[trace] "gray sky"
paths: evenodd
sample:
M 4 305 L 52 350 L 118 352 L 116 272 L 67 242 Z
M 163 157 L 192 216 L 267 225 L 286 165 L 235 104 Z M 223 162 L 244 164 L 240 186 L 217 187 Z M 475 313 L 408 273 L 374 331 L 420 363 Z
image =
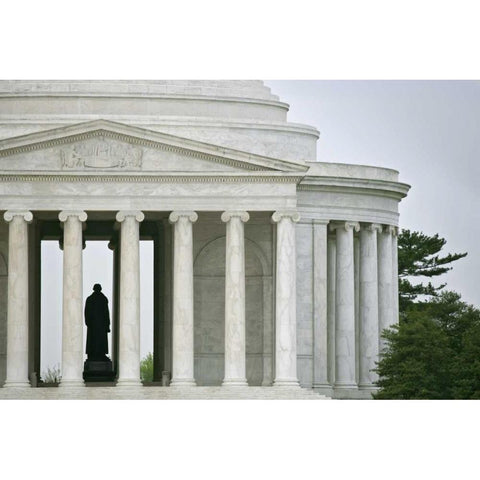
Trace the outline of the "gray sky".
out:
M 480 306 L 480 291 L 477 280 L 477 273 L 480 269 L 480 208 L 477 191 L 480 175 L 480 144 L 479 140 L 480 82 L 465 81 L 267 81 L 273 92 L 290 105 L 289 121 L 314 125 L 321 133 L 317 149 L 318 161 L 373 165 L 392 168 L 400 171 L 400 180 L 413 186 L 408 196 L 400 205 L 401 226 L 429 234 L 438 233 L 447 240 L 446 252 L 469 252 L 467 258 L 456 262 L 455 268 L 445 276 L 449 288 L 459 292 L 467 302 Z M 44 271 L 42 306 L 42 369 L 61 362 L 61 299 L 62 258 L 57 242 L 45 242 L 44 253 L 48 259 L 48 272 Z M 104 242 L 88 242 L 84 254 L 84 298 L 90 294 L 93 284 L 98 282 L 104 284 L 104 292 L 111 300 L 111 252 Z M 141 270 L 142 274 L 141 357 L 152 350 L 152 254 L 150 242 L 141 242 Z
M 480 306 L 480 291 L 478 279 L 480 268 L 480 205 L 479 196 L 480 174 L 480 81 L 265 81 L 274 93 L 290 104 L 289 121 L 308 124 L 316 127 L 321 133 L 317 148 L 317 159 L 321 161 L 372 165 L 393 168 L 400 172 L 400 180 L 411 185 L 410 194 L 400 203 L 400 223 L 402 227 L 430 234 L 437 233 L 447 240 L 445 252 L 469 252 L 467 257 L 456 262 L 453 270 L 444 276 L 448 288 L 460 292 L 465 301 Z

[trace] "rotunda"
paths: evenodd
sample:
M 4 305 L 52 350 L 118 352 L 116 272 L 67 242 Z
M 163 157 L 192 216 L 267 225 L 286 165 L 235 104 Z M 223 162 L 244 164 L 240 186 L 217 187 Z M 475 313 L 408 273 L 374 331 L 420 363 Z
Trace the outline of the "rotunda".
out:
M 397 170 L 316 161 L 317 129 L 287 121 L 288 107 L 260 81 L 130 81 L 41 81 L 0 81 L 0 207 L 5 221 L 0 226 L 0 370 L 1 398 L 94 398 L 106 390 L 84 388 L 85 339 L 83 333 L 82 250 L 85 241 L 108 240 L 114 255 L 112 314 L 112 340 L 113 388 L 106 388 L 112 398 L 201 398 L 201 394 L 219 398 L 305 398 L 315 393 L 335 398 L 369 398 L 376 387 L 375 363 L 382 349 L 381 331 L 398 321 L 397 227 L 399 202 L 407 195 L 409 186 L 399 181 Z M 40 277 L 43 268 L 40 256 L 41 240 L 58 239 L 63 250 L 62 377 L 58 390 L 36 388 L 40 363 Z M 154 387 L 143 386 L 140 379 L 140 295 L 139 240 L 149 239 L 154 241 Z

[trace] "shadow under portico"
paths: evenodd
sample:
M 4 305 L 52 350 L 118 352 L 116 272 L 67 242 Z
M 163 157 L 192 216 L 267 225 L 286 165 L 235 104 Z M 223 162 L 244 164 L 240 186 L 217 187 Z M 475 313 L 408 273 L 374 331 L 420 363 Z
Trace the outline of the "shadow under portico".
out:
M 100 373 L 84 376 L 87 385 L 114 385 L 118 377 L 119 361 L 119 315 L 120 293 L 120 229 L 113 212 L 87 212 L 88 216 L 82 235 L 84 249 L 88 241 L 106 241 L 113 254 L 111 296 L 109 300 L 109 311 L 111 323 L 111 346 L 108 356 L 112 362 L 112 372 L 104 376 Z M 37 373 L 32 380 L 38 385 L 41 369 L 45 367 L 41 362 L 41 276 L 42 268 L 48 268 L 48 265 L 42 265 L 41 244 L 42 240 L 59 241 L 59 247 L 63 249 L 63 225 L 58 219 L 58 212 L 35 212 L 36 220 L 28 227 L 31 229 L 29 251 L 31 260 L 31 267 L 29 277 L 31 305 L 29 322 L 30 342 L 29 357 L 30 371 Z M 146 217 L 140 225 L 140 241 L 153 241 L 153 344 L 154 366 L 154 383 L 161 383 L 162 371 L 169 370 L 165 332 L 165 284 L 166 271 L 165 238 L 168 227 L 167 215 L 160 212 Z M 84 297 L 92 293 L 93 283 L 84 293 Z M 61 305 L 62 299 L 61 292 L 57 300 Z M 84 340 L 84 354 L 86 337 Z

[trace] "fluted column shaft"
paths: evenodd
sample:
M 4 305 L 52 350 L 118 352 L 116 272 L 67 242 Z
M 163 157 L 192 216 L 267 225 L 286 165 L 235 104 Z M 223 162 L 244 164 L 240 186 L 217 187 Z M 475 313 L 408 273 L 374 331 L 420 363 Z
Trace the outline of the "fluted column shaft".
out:
M 336 277 L 335 273 L 336 261 L 336 238 L 334 233 L 328 235 L 328 249 L 327 264 L 327 311 L 328 333 L 328 374 L 329 384 L 333 385 L 335 381 L 335 326 L 336 322 L 335 301 Z
M 335 388 L 356 388 L 355 367 L 355 300 L 354 253 L 354 241 L 353 232 L 359 230 L 359 224 L 354 222 L 346 222 L 339 224 L 331 224 L 330 228 L 336 231 L 336 300 L 335 304 L 336 318 L 335 341 Z
M 121 224 L 120 237 L 120 291 L 119 314 L 119 365 L 118 386 L 141 386 L 140 375 L 140 266 L 139 243 L 139 225 L 144 219 L 144 214 L 139 211 L 119 211 L 116 216 L 116 220 Z
M 222 214 L 221 218 L 226 224 L 226 262 L 225 285 L 225 374 L 223 382 L 223 386 L 238 386 L 247 385 L 246 374 L 246 351 L 245 328 L 245 262 L 244 229 L 243 223 L 249 220 L 249 214 L 243 211 L 237 212 L 226 211 Z
M 174 224 L 173 297 L 172 370 L 171 386 L 192 386 L 196 385 L 194 377 L 194 324 L 193 309 L 194 305 L 193 288 L 193 237 L 192 226 L 199 216 L 194 212 L 188 211 L 186 212 L 171 212 L 169 219 L 170 223 Z
M 385 341 L 381 336 L 384 329 L 390 327 L 395 321 L 393 307 L 393 286 L 392 282 L 393 278 L 392 240 L 392 227 L 386 226 L 378 238 L 378 260 L 379 308 L 379 353 L 381 354 L 385 346 Z
M 28 225 L 33 219 L 32 213 L 28 211 L 7 211 L 4 215 L 5 221 L 9 223 L 8 269 L 7 334 L 6 380 L 3 388 L 16 387 L 30 387 L 28 376 L 28 309 L 29 304 L 28 293 Z
M 375 387 L 374 383 L 377 379 L 377 375 L 371 370 L 375 368 L 375 363 L 378 359 L 378 323 L 379 319 L 378 312 L 378 273 L 377 250 L 377 233 L 382 231 L 381 225 L 375 224 L 362 224 L 360 235 L 360 276 L 359 287 L 360 291 L 359 326 L 360 330 L 359 379 L 359 387 L 363 389 L 371 389 Z
M 62 326 L 62 370 L 61 387 L 84 386 L 83 375 L 83 360 L 84 356 L 83 349 L 83 279 L 82 256 L 83 245 L 82 234 L 83 224 L 87 219 L 87 214 L 83 211 L 61 211 L 58 218 L 63 224 L 63 308 L 62 313 L 63 317 Z
M 329 386 L 328 379 L 328 350 L 327 287 L 327 234 L 328 221 L 313 220 L 313 255 L 314 259 L 313 263 L 314 279 L 313 304 L 313 330 L 314 340 L 313 363 L 313 387 L 321 388 L 325 388 Z
M 277 224 L 276 273 L 275 338 L 275 386 L 298 386 L 296 358 L 296 249 L 295 224 L 300 218 L 297 212 L 275 212 L 272 216 L 272 221 Z
M 399 308 L 398 271 L 398 227 L 392 227 L 392 291 L 393 319 L 393 323 L 398 323 L 399 319 Z

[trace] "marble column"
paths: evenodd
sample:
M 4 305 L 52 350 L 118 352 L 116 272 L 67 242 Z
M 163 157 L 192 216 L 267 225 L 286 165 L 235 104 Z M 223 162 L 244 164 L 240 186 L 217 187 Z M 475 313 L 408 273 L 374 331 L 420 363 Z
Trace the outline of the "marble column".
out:
M 398 227 L 391 227 L 392 237 L 392 294 L 393 316 L 393 323 L 398 323 L 399 319 L 399 302 L 398 279 Z
M 375 368 L 375 363 L 378 359 L 378 323 L 379 319 L 378 310 L 378 275 L 377 252 L 377 234 L 382 232 L 382 227 L 377 224 L 362 224 L 360 234 L 360 261 L 359 300 L 360 304 L 359 309 L 359 327 L 360 331 L 359 358 L 359 389 L 375 389 L 374 383 L 377 379 L 377 375 L 371 370 Z
M 222 221 L 226 223 L 226 253 L 225 288 L 225 374 L 222 386 L 246 386 L 246 351 L 245 328 L 245 262 L 244 229 L 243 223 L 249 220 L 249 214 L 244 211 L 226 211 L 221 216 Z
M 87 219 L 87 214 L 83 211 L 61 211 L 58 217 L 63 224 L 63 306 L 62 313 L 63 317 L 62 326 L 62 375 L 60 387 L 69 387 L 84 386 L 83 375 L 84 353 L 83 330 L 83 278 L 82 255 L 83 245 L 82 232 L 84 223 Z
M 140 271 L 139 238 L 139 224 L 145 219 L 142 211 L 119 211 L 116 216 L 116 220 L 121 224 L 120 235 L 120 289 L 119 322 L 119 363 L 118 386 L 141 386 L 140 375 Z
M 330 223 L 330 230 L 336 230 L 336 296 L 335 308 L 336 314 L 335 343 L 335 389 L 356 389 L 355 342 L 355 288 L 354 265 L 354 230 L 359 232 L 359 224 L 355 222 Z
M 277 224 L 276 241 L 276 270 L 275 341 L 275 375 L 274 386 L 299 386 L 297 375 L 296 354 L 296 271 L 295 224 L 301 218 L 297 212 L 287 212 L 277 211 L 272 216 L 272 221 Z
M 335 326 L 336 322 L 335 319 L 336 315 L 335 310 L 335 295 L 336 277 L 335 273 L 336 259 L 336 237 L 334 232 L 328 234 L 327 253 L 327 300 L 328 352 L 328 378 L 330 386 L 333 386 L 335 381 Z
M 393 284 L 392 286 L 393 274 L 392 243 L 392 228 L 386 226 L 378 237 L 378 284 L 379 306 L 379 353 L 381 354 L 385 346 L 385 342 L 381 335 L 384 329 L 389 327 L 394 323 L 393 300 Z
M 192 211 L 174 211 L 169 215 L 169 220 L 174 226 L 173 307 L 172 375 L 171 386 L 195 386 L 194 371 L 194 322 L 193 311 L 194 305 L 193 298 L 193 223 L 197 221 L 198 215 Z
M 327 264 L 328 260 L 327 253 L 327 233 L 328 220 L 313 220 L 313 281 L 314 285 L 313 292 L 313 337 L 314 341 L 313 354 L 313 388 L 329 388 L 328 375 L 328 349 L 327 288 Z
M 3 388 L 22 387 L 29 387 L 28 356 L 28 319 L 29 315 L 28 280 L 28 225 L 33 219 L 32 212 L 11 210 L 4 213 L 4 220 L 9 223 L 8 264 L 8 288 L 7 311 L 7 337 L 6 380 Z

